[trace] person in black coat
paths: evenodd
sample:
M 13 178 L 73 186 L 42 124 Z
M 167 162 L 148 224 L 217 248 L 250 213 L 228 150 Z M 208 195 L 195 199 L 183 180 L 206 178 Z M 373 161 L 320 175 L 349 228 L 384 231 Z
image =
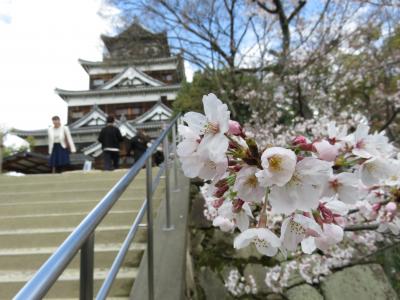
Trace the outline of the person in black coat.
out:
M 137 135 L 136 135 L 130 140 L 130 144 L 128 148 L 128 152 L 127 155 L 131 155 L 132 150 L 133 154 L 134 162 L 137 162 L 144 153 L 146 152 L 147 148 L 147 144 L 150 140 L 148 136 L 141 130 L 138 130 Z
M 118 169 L 119 165 L 119 158 L 120 144 L 123 140 L 122 134 L 118 128 L 114 124 L 114 118 L 110 115 L 107 119 L 107 125 L 101 131 L 97 140 L 102 144 L 104 163 L 104 170 L 111 170 Z

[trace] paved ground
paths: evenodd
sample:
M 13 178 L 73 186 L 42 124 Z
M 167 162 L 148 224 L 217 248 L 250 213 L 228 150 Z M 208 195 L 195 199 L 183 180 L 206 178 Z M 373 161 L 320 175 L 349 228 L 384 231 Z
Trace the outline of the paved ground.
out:
M 166 212 L 165 201 L 162 202 L 154 225 L 154 275 L 155 299 L 170 300 L 177 300 L 182 299 L 185 284 L 186 248 L 187 226 L 189 206 L 189 180 L 180 173 L 179 182 L 179 190 L 175 191 L 171 187 L 171 217 L 174 230 L 168 231 L 163 230 L 166 220 Z M 130 298 L 131 300 L 144 299 L 148 299 L 147 256 L 147 250 L 139 267 L 139 274 L 135 281 L 133 289 Z

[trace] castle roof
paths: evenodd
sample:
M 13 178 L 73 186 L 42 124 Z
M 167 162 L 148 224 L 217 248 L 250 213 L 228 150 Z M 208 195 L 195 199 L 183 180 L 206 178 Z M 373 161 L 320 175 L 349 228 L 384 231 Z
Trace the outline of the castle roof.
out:
M 145 58 L 168 57 L 170 56 L 170 52 L 166 32 L 156 33 L 151 32 L 135 21 L 130 26 L 114 37 L 103 35 L 101 37 L 109 54 L 104 56 L 104 60 L 110 59 L 119 60 L 129 58 Z

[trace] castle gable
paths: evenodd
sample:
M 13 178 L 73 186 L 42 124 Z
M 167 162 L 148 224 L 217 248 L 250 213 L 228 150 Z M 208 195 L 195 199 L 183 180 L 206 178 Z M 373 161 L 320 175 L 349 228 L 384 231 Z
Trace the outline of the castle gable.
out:
M 164 86 L 165 84 L 160 81 L 155 79 L 131 66 L 127 68 L 119 74 L 112 79 L 107 82 L 103 85 L 98 87 L 98 89 L 107 90 L 114 88 L 118 88 L 141 87 L 147 87 L 151 86 L 154 87 Z

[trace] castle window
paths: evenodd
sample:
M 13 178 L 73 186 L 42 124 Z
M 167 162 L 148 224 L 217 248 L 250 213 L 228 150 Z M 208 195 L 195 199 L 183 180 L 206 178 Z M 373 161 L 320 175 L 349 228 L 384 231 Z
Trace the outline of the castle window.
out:
M 139 108 L 132 108 L 132 114 L 135 115 L 139 115 L 141 113 L 141 109 Z
M 127 115 L 128 113 L 128 109 L 126 108 L 122 108 L 124 109 L 116 109 L 115 111 L 116 115 L 122 116 L 120 115 Z
M 103 84 L 104 84 L 104 80 L 102 79 L 94 79 L 93 82 L 93 86 L 99 86 Z
M 77 111 L 79 112 L 72 112 L 71 115 L 72 118 L 77 119 L 83 117 L 84 113 L 81 111 Z

